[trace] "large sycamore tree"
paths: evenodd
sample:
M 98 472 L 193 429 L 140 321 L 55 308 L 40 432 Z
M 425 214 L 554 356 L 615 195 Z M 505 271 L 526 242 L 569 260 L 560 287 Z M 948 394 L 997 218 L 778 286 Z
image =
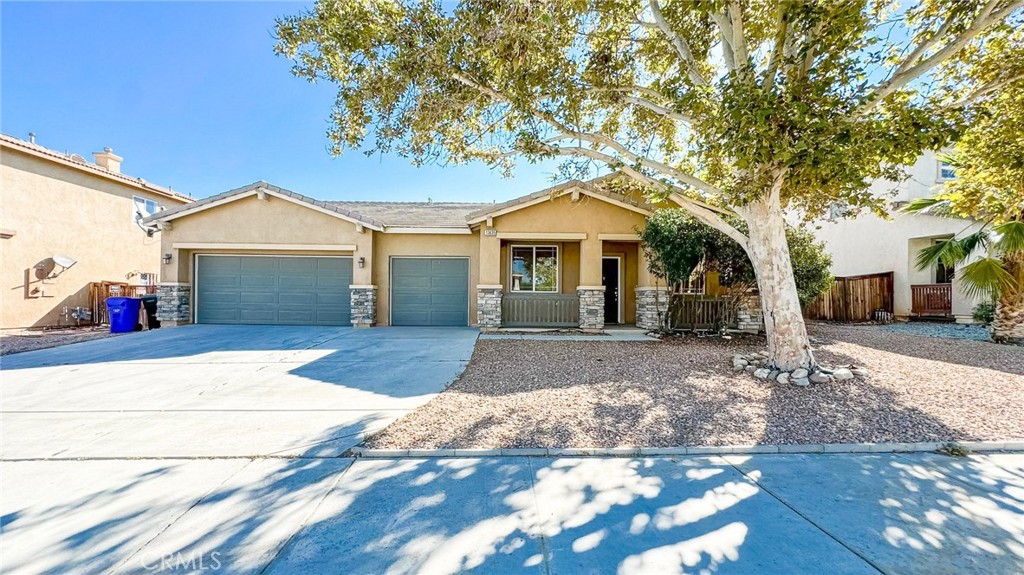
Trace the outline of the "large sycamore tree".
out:
M 352 148 L 407 155 L 417 162 L 484 162 L 511 175 L 517 157 L 535 161 L 562 157 L 562 177 L 583 177 L 597 164 L 615 169 L 735 240 L 748 255 L 756 272 L 772 363 L 781 368 L 813 367 L 814 361 L 802 316 L 785 236 L 787 211 L 812 218 L 837 205 L 881 211 L 885 201 L 868 193 L 868 182 L 878 177 L 901 178 L 900 165 L 910 164 L 922 150 L 944 147 L 958 132 L 964 110 L 974 98 L 997 91 L 1004 75 L 980 85 L 955 73 L 996 36 L 1019 23 L 1022 0 L 930 0 L 905 6 L 889 1 L 737 0 L 465 0 L 457 4 L 400 0 L 319 0 L 310 11 L 277 21 L 277 51 L 293 60 L 296 75 L 339 86 L 329 134 L 335 154 Z M 746 234 L 727 222 L 736 216 L 746 223 Z

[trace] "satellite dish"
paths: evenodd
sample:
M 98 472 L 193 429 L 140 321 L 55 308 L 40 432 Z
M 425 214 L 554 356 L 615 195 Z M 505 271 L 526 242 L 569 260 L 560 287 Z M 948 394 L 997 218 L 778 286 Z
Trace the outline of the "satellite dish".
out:
M 67 269 L 71 267 L 77 263 L 77 260 L 67 256 L 59 254 L 54 254 L 51 259 L 58 265 L 65 269 Z
M 70 157 L 71 160 L 80 163 L 84 163 L 82 164 L 88 163 L 86 159 L 82 156 L 78 154 L 71 154 Z

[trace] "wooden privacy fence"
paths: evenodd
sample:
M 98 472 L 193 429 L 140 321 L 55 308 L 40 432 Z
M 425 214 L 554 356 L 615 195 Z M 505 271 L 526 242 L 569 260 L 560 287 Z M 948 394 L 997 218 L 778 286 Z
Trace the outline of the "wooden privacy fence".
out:
M 883 310 L 889 313 L 893 313 L 894 272 L 842 277 L 837 277 L 829 291 L 823 294 L 805 307 L 804 316 L 809 319 L 848 322 L 857 322 L 872 321 L 875 310 Z
M 104 281 L 106 282 L 94 282 L 90 284 L 90 304 L 94 324 L 100 325 L 109 323 L 108 309 L 105 302 L 108 297 L 140 297 L 144 295 L 157 293 L 157 285 L 146 286 L 132 285 L 125 282 Z
M 684 294 L 672 294 L 669 304 L 669 328 L 676 330 L 692 330 L 696 331 L 711 330 L 718 330 L 735 324 L 735 301 L 731 298 Z

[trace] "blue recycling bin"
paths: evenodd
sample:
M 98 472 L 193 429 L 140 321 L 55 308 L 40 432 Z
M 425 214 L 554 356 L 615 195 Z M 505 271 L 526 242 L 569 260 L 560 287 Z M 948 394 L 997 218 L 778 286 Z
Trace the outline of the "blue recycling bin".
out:
M 121 333 L 134 332 L 138 323 L 141 303 L 141 300 L 137 298 L 121 297 L 111 297 L 106 299 L 109 315 L 111 333 Z

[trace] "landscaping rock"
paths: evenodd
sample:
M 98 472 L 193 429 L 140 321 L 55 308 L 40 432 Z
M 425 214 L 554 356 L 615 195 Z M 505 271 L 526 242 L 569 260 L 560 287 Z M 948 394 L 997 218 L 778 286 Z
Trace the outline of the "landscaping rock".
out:
M 852 379 L 854 378 L 854 376 L 850 369 L 845 368 L 841 368 L 834 371 L 831 375 L 838 381 L 842 381 Z
M 785 384 L 789 383 L 790 378 L 789 373 L 785 372 L 782 372 L 777 376 L 776 381 L 781 384 Z
M 803 368 L 798 368 L 792 372 L 792 377 L 795 379 L 800 379 L 808 377 L 808 370 Z
M 758 368 L 752 365 L 749 365 L 745 367 L 745 371 L 749 373 L 754 373 Z
M 793 378 L 791 381 L 792 384 L 802 387 L 806 387 L 811 383 L 807 377 L 802 378 Z
M 767 379 L 770 374 L 770 370 L 765 368 L 761 368 L 754 371 L 754 376 L 760 379 Z
M 830 380 L 830 375 L 822 371 L 816 371 L 818 372 L 811 373 L 808 378 L 810 382 L 817 383 L 828 383 Z
M 749 365 L 747 361 L 741 358 L 735 358 L 733 362 L 733 370 L 738 372 L 743 370 Z
M 863 377 L 867 376 L 867 370 L 862 368 L 855 368 L 850 370 L 852 374 L 859 377 Z

